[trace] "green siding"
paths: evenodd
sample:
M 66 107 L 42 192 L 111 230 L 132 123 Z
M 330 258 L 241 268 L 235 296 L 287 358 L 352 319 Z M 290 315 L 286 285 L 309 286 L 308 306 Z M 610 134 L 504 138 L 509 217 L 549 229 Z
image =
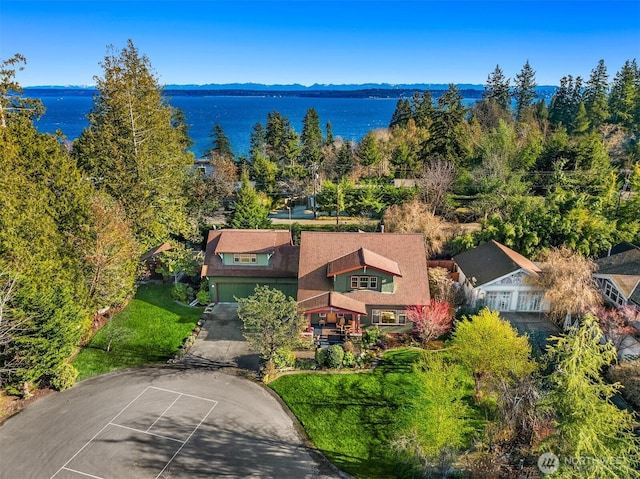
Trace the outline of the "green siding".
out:
M 252 295 L 257 285 L 265 285 L 279 290 L 289 297 L 297 298 L 297 280 L 292 278 L 241 278 L 219 277 L 209 277 L 210 291 L 210 296 L 214 302 L 236 302 L 235 297 L 242 298 Z
M 378 279 L 378 291 L 385 293 L 394 293 L 394 277 L 390 275 L 374 270 L 362 268 L 354 271 L 342 274 L 336 276 L 334 282 L 334 290 L 338 292 L 346 292 L 351 291 L 350 282 L 351 276 L 376 276 Z
M 373 309 L 387 310 L 385 309 L 394 310 L 405 310 L 407 306 L 401 305 L 367 305 L 367 316 L 361 316 L 361 327 L 363 330 L 372 328 L 377 326 L 383 331 L 389 333 L 410 333 L 413 328 L 413 324 L 411 321 L 407 320 L 405 324 L 387 325 L 371 324 L 372 312 Z
M 242 263 L 242 266 L 269 266 L 269 256 L 266 254 L 256 254 L 256 263 Z M 235 265 L 239 264 L 233 262 L 234 255 L 230 253 L 224 253 L 223 256 L 223 261 L 222 259 L 223 264 L 227 266 L 231 265 Z

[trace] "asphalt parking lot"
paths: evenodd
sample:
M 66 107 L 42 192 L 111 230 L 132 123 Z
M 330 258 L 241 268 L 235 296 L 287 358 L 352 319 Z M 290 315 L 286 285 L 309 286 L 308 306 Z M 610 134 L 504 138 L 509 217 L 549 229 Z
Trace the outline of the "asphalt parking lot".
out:
M 218 314 L 207 320 L 187 358 L 176 365 L 125 370 L 88 379 L 65 391 L 47 396 L 32 404 L 0 426 L 0 479 L 127 479 L 172 478 L 176 479 L 221 477 L 236 478 L 326 478 L 347 477 L 308 444 L 298 424 L 269 389 L 236 373 L 257 368 L 257 357 L 243 340 L 233 307 L 217 309 Z

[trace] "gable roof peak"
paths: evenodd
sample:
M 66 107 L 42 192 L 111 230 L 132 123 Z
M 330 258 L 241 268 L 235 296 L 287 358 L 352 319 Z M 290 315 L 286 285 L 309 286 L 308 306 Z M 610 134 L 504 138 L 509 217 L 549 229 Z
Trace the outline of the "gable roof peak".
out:
M 396 276 L 402 277 L 398 263 L 392 260 L 361 246 L 360 248 L 328 262 L 327 267 L 327 275 L 328 277 L 346 273 L 366 267 Z

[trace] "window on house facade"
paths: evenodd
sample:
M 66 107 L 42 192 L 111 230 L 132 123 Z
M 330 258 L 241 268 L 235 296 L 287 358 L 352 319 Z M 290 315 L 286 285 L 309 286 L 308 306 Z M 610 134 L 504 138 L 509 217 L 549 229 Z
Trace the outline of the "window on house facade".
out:
M 406 324 L 406 310 L 391 310 L 373 309 L 372 311 L 371 320 L 372 324 L 385 325 L 402 325 Z
M 502 311 L 508 311 L 510 308 L 512 291 L 491 291 L 487 292 L 485 300 L 488 308 L 493 310 Z
M 626 302 L 624 298 L 619 292 L 612 284 L 610 281 L 606 281 L 604 289 L 605 296 L 614 304 L 618 305 L 622 305 Z
M 517 306 L 517 310 L 522 311 L 540 311 L 543 297 L 542 293 L 538 292 L 520 292 L 518 295 Z
M 233 257 L 233 262 L 237 264 L 256 264 L 257 262 L 257 255 L 255 254 L 234 254 Z
M 374 276 L 350 276 L 350 283 L 351 289 L 367 289 L 378 290 L 378 277 Z

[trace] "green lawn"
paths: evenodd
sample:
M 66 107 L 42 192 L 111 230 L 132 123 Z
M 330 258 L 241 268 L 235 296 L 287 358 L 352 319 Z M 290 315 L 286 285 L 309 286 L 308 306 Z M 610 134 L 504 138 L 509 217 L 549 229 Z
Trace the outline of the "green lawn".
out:
M 401 407 L 416 388 L 416 379 L 411 365 L 420 358 L 420 350 L 402 349 L 387 352 L 378 367 L 370 372 L 355 374 L 299 374 L 283 376 L 269 384 L 283 399 L 299 420 L 316 447 L 339 468 L 359 478 L 378 478 L 409 477 L 412 473 L 397 460 L 388 446 L 394 431 L 397 415 L 402 413 Z
M 171 296 L 171 285 L 140 285 L 134 299 L 95 335 L 87 346 L 81 350 L 72 363 L 79 371 L 79 380 L 114 370 L 131 367 L 164 362 L 173 357 L 184 340 L 190 333 L 201 316 L 202 308 L 193 308 L 177 304 Z M 106 353 L 106 346 L 111 340 L 111 351 Z

